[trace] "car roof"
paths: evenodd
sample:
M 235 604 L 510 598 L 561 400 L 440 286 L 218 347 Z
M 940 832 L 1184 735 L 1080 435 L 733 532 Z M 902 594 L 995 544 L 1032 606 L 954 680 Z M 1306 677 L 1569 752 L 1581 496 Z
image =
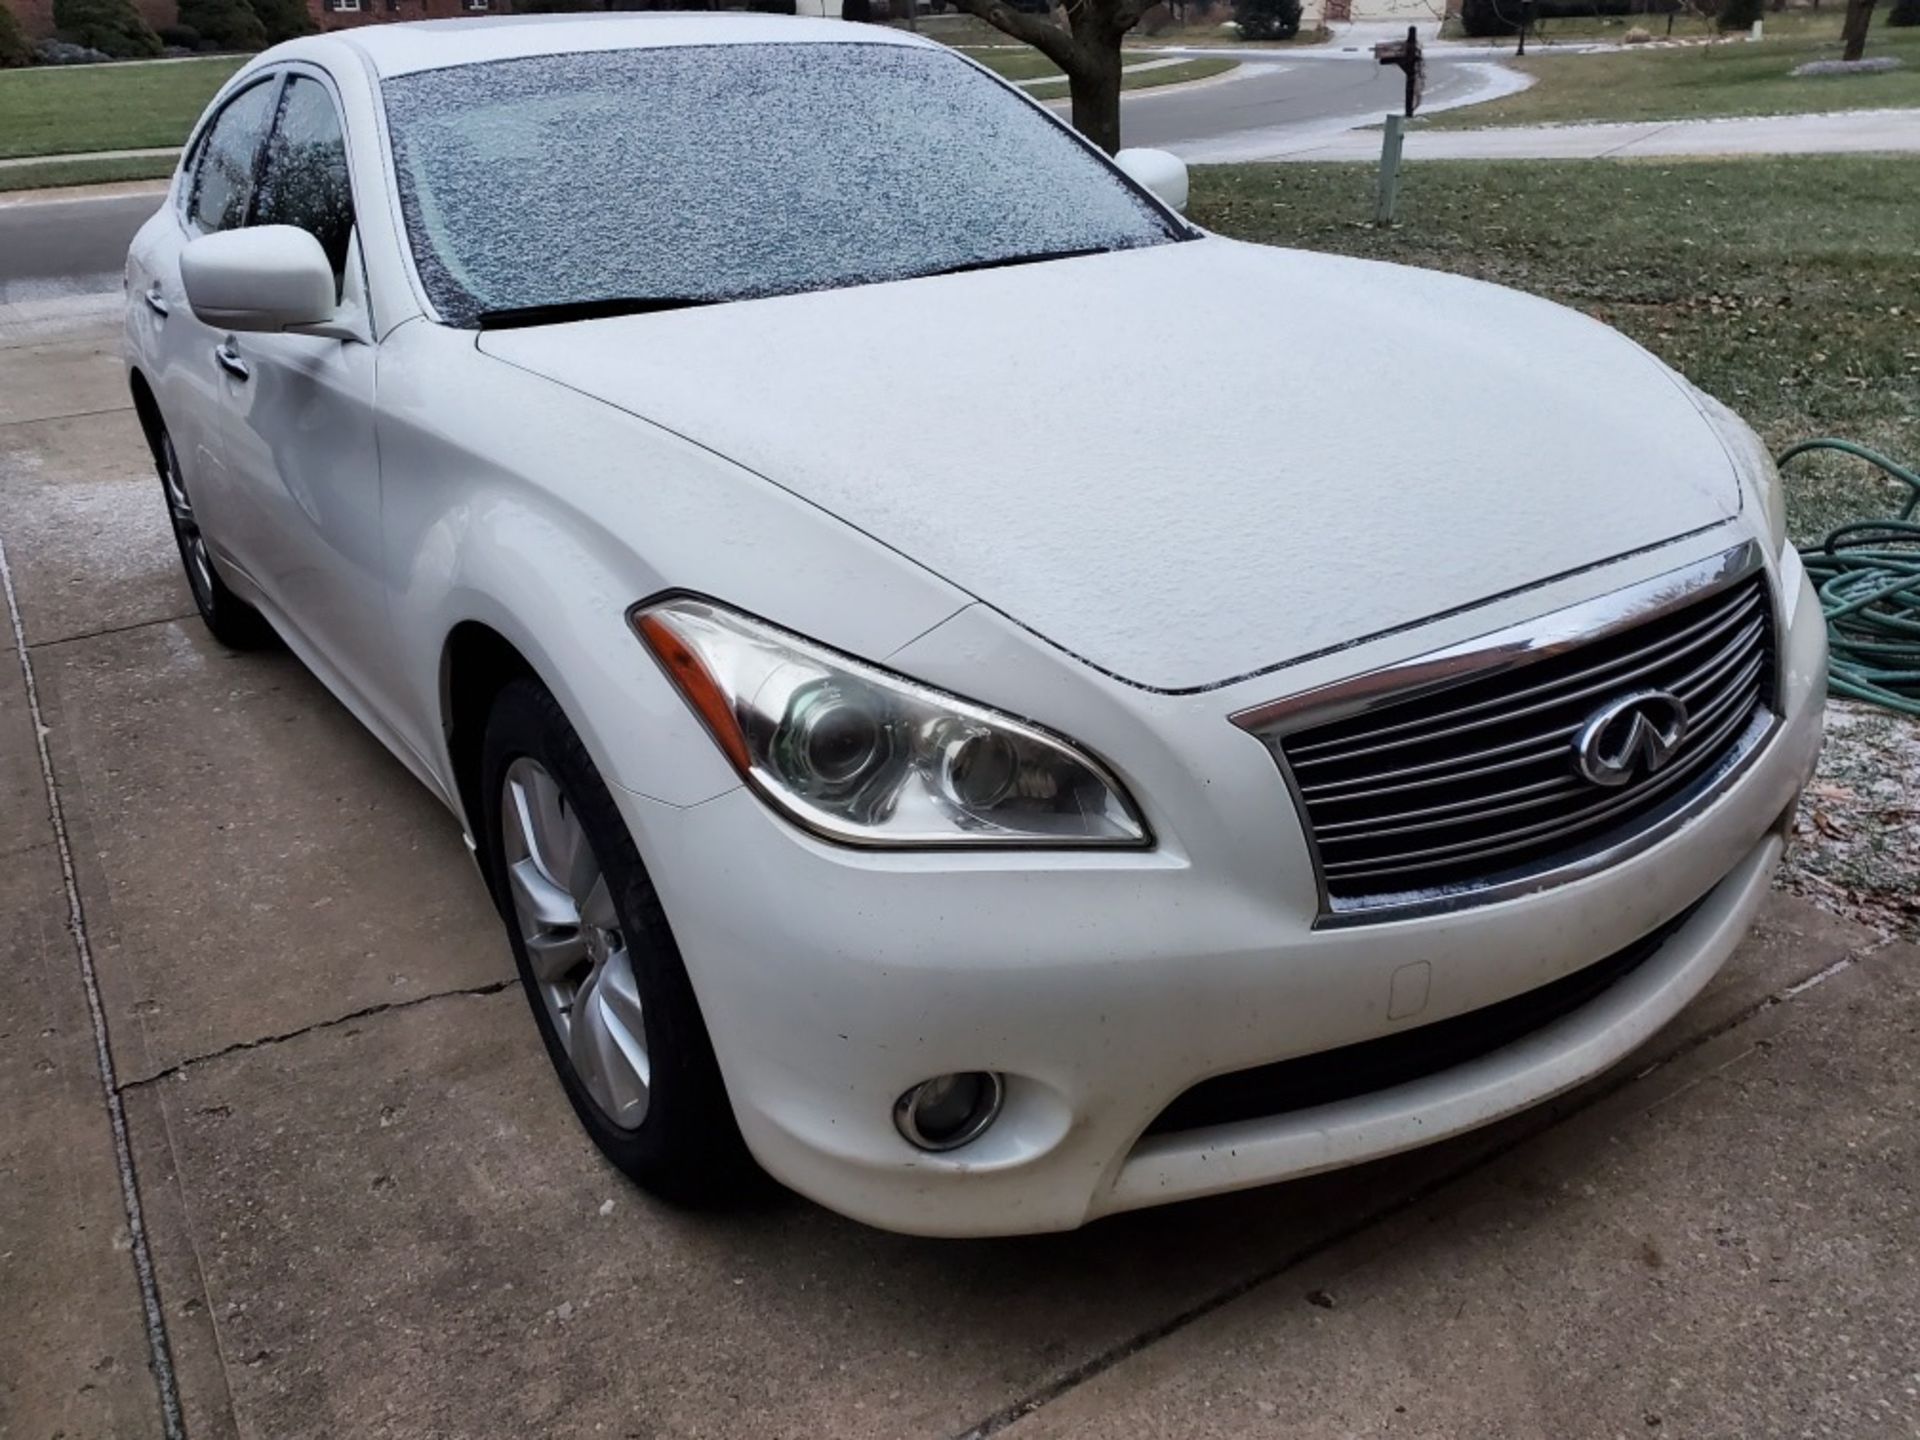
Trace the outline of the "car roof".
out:
M 523 57 L 597 51 L 732 44 L 833 44 L 928 45 L 932 43 L 884 26 L 800 17 L 720 12 L 605 12 L 463 18 L 378 24 L 333 32 L 327 37 L 357 50 L 381 77 Z

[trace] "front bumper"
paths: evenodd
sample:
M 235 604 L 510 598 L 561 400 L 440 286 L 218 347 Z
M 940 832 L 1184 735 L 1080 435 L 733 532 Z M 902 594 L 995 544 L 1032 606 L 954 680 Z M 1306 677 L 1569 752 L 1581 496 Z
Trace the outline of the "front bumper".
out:
M 1737 944 L 1765 895 L 1795 800 L 1817 757 L 1824 692 L 1824 631 L 1796 566 L 1777 730 L 1745 771 L 1680 829 L 1613 868 L 1524 896 L 1415 918 L 1317 932 L 1295 886 L 1249 882 L 1245 866 L 1212 863 L 1191 822 L 1160 830 L 1177 839 L 1148 854 L 872 853 L 827 846 L 776 819 L 744 789 L 683 810 L 618 793 L 676 930 L 748 1145 L 774 1176 L 833 1209 L 890 1230 L 971 1236 L 1066 1229 L 1107 1213 L 1293 1177 L 1425 1144 L 1512 1113 L 1581 1082 L 1637 1047 L 1702 989 Z M 1403 1085 L 1293 1114 L 1141 1138 L 1167 1104 L 1203 1078 L 1410 1030 L 1549 983 L 1658 929 L 1698 902 L 1698 907 L 1649 959 L 1586 1005 L 1502 1049 Z M 891 1123 L 894 1098 L 929 1075 L 976 1068 L 1007 1075 L 1005 1111 L 985 1136 L 955 1152 L 930 1156 L 908 1146 Z

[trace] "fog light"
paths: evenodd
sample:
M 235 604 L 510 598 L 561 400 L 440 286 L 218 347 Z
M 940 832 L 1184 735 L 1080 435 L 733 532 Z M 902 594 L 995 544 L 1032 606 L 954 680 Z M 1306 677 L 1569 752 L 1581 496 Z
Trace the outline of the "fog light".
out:
M 896 1125 L 902 1135 L 917 1148 L 930 1151 L 952 1150 L 978 1137 L 996 1118 L 1002 1106 L 1003 1088 L 999 1075 L 989 1072 L 962 1072 L 938 1076 L 917 1084 L 902 1095 L 893 1107 Z

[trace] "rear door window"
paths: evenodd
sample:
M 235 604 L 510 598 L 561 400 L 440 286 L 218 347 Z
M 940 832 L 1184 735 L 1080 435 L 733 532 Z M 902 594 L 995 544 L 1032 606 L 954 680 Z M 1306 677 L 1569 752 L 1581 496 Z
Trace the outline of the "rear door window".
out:
M 256 163 L 271 120 L 273 102 L 279 88 L 275 77 L 253 86 L 233 98 L 217 116 L 203 143 L 193 179 L 187 218 L 204 233 L 244 226 L 252 197 Z

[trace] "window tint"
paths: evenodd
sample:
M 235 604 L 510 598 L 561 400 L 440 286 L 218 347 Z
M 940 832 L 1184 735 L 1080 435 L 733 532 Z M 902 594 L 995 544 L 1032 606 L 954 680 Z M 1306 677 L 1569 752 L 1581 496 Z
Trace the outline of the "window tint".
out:
M 251 194 L 254 164 L 270 119 L 270 108 L 278 86 L 271 79 L 242 92 L 221 111 L 201 147 L 201 154 L 194 180 L 188 218 L 208 232 L 236 228 L 244 224 Z
M 305 229 L 320 241 L 334 272 L 338 293 L 354 222 L 343 137 L 334 103 L 326 87 L 314 78 L 294 76 L 286 86 L 278 120 L 268 143 L 253 214 L 253 224 L 285 224 Z
M 452 67 L 389 79 L 384 84 L 403 213 L 423 281 L 443 317 L 466 324 L 488 311 L 612 298 L 677 297 L 716 301 L 860 284 L 1066 251 L 1121 249 L 1170 242 L 1182 233 L 1082 144 L 1029 103 L 944 49 L 862 43 L 721 45 L 555 55 Z

